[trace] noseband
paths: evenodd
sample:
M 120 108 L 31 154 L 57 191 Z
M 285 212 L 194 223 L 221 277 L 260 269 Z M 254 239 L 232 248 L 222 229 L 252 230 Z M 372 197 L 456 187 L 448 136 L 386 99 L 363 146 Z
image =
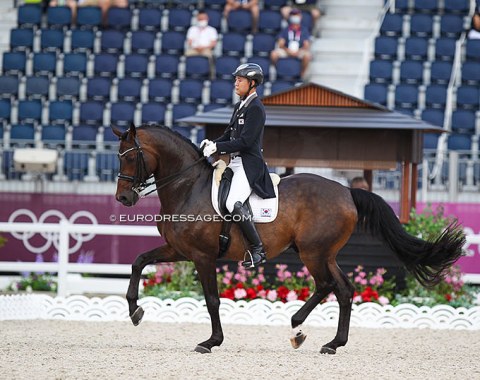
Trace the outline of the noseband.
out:
M 124 180 L 132 183 L 131 190 L 135 192 L 140 198 L 143 198 L 155 191 L 159 190 L 177 179 L 183 174 L 197 164 L 206 159 L 203 156 L 190 165 L 178 172 L 153 182 L 148 182 L 154 175 L 147 175 L 147 170 L 143 152 L 136 136 L 134 142 L 135 146 L 126 150 L 122 153 L 118 153 L 118 157 L 120 158 L 133 151 L 136 151 L 136 167 L 134 176 L 131 176 L 120 173 L 117 176 L 119 180 Z M 155 188 L 143 194 L 140 193 L 151 185 L 157 185 Z M 147 176 L 143 181 L 141 178 Z

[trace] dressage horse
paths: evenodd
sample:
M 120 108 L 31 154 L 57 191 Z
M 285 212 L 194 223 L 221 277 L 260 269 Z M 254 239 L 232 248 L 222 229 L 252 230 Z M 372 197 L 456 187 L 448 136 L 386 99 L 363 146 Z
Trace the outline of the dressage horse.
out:
M 369 231 L 383 239 L 409 271 L 424 285 L 434 285 L 442 279 L 443 272 L 461 256 L 465 238 L 458 225 L 451 225 L 433 242 L 424 241 L 406 233 L 390 206 L 379 196 L 365 190 L 348 188 L 338 183 L 313 174 L 296 174 L 283 178 L 279 185 L 279 211 L 275 221 L 258 225 L 258 230 L 267 252 L 267 258 L 271 259 L 293 246 L 314 279 L 316 290 L 308 300 L 291 318 L 293 332 L 292 345 L 297 349 L 307 336 L 301 331 L 301 326 L 311 311 L 333 290 L 339 304 L 339 317 L 337 333 L 333 340 L 322 346 L 321 352 L 335 354 L 337 347 L 346 345 L 348 337 L 354 287 L 336 263 L 336 255 L 348 240 L 358 223 Z M 132 272 L 126 297 L 129 305 L 129 314 L 134 326 L 139 324 L 145 311 L 137 305 L 139 285 L 143 268 L 149 264 L 163 262 L 192 261 L 198 273 L 211 320 L 212 332 L 210 338 L 196 346 L 195 351 L 203 353 L 211 352 L 212 347 L 221 345 L 224 339 L 219 313 L 220 300 L 217 287 L 216 262 L 219 249 L 218 239 L 222 222 L 200 217 L 216 215 L 211 200 L 211 193 L 213 169 L 196 146 L 183 136 L 163 126 L 145 125 L 137 128 L 132 124 L 127 131 L 122 132 L 112 127 L 120 142 L 119 150 L 120 170 L 115 198 L 125 206 L 134 206 L 148 185 L 147 180 L 152 177 L 161 204 L 160 219 L 156 227 L 167 243 L 138 256 L 132 266 Z M 234 224 L 232 228 L 232 241 L 225 258 L 238 261 L 243 260 L 245 248 L 240 229 Z M 195 215 L 195 222 L 175 220 L 174 215 Z

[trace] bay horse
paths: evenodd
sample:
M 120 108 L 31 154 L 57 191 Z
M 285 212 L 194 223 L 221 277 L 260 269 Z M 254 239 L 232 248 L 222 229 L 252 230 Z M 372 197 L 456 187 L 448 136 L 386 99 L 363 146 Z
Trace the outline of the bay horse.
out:
M 337 332 L 334 339 L 322 346 L 320 353 L 334 354 L 338 348 L 347 344 L 354 287 L 336 263 L 336 254 L 346 243 L 358 223 L 375 235 L 381 237 L 410 272 L 424 285 L 433 285 L 441 281 L 443 272 L 461 256 L 465 238 L 458 224 L 451 224 L 434 242 L 427 242 L 406 233 L 390 206 L 379 195 L 360 189 L 351 189 L 331 180 L 312 174 L 295 174 L 282 179 L 279 185 L 279 212 L 274 222 L 258 225 L 258 230 L 267 252 L 267 258 L 271 259 L 290 247 L 294 247 L 313 278 L 316 291 L 291 318 L 293 333 L 292 344 L 296 349 L 302 344 L 306 336 L 300 329 L 308 314 L 333 290 L 339 304 L 339 316 Z M 216 277 L 216 262 L 219 249 L 218 240 L 222 223 L 208 218 L 198 220 L 197 216 L 214 216 L 215 212 L 211 203 L 212 165 L 205 160 L 200 149 L 189 140 L 164 126 L 146 125 L 137 128 L 132 124 L 126 132 L 111 127 L 120 140 L 119 150 L 120 170 L 115 198 L 125 206 L 134 206 L 139 199 L 139 193 L 147 187 L 147 179 L 153 175 L 161 207 L 157 229 L 166 241 L 164 245 L 139 255 L 132 265 L 132 272 L 126 296 L 131 320 L 137 326 L 145 313 L 137 303 L 141 272 L 147 264 L 192 260 L 198 273 L 211 321 L 212 331 L 210 338 L 198 344 L 194 351 L 208 354 L 214 346 L 220 346 L 224 339 L 219 314 L 220 302 Z M 244 258 L 244 244 L 240 229 L 234 224 L 231 231 L 232 241 L 225 258 L 238 261 Z M 173 220 L 169 215 L 195 215 L 195 222 Z

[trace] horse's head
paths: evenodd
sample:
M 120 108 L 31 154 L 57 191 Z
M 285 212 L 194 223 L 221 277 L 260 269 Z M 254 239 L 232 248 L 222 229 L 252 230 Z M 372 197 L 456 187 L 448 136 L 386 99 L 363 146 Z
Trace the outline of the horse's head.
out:
M 154 162 L 154 157 L 145 149 L 145 145 L 141 144 L 134 124 L 132 123 L 127 131 L 123 132 L 112 126 L 112 132 L 120 138 L 120 144 L 118 156 L 120 161 L 120 171 L 118 175 L 118 179 L 116 195 L 116 199 L 124 205 L 129 206 L 135 205 L 139 198 L 139 193 L 146 187 L 145 183 L 152 173 L 149 169 L 149 163 Z

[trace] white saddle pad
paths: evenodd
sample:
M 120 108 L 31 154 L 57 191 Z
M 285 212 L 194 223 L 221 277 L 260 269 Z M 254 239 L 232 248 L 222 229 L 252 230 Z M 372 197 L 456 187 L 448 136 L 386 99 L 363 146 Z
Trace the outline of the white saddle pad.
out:
M 268 223 L 273 221 L 276 219 L 278 212 L 278 184 L 280 181 L 280 177 L 276 174 L 270 173 L 274 187 L 276 198 L 264 199 L 253 193 L 249 196 L 249 201 L 253 214 L 253 221 L 256 223 Z M 219 183 L 224 170 L 226 167 L 225 161 L 220 161 L 220 163 L 216 165 L 212 181 L 212 190 L 211 192 L 212 204 L 217 214 L 221 216 L 219 209 L 218 199 Z

